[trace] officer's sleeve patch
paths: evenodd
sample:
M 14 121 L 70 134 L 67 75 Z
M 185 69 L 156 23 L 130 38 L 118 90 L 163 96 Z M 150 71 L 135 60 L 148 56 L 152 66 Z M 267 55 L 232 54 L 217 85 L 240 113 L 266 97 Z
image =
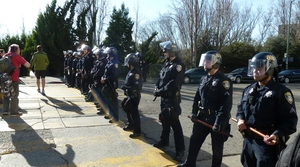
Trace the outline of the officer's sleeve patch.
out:
M 182 69 L 182 66 L 181 65 L 177 65 L 176 68 L 176 69 L 179 73 Z
M 226 80 L 222 82 L 223 87 L 227 90 L 230 88 L 230 84 L 229 81 Z
M 140 79 L 140 75 L 139 74 L 135 74 L 135 79 L 138 80 Z
M 290 92 L 286 92 L 284 95 L 286 100 L 288 101 L 288 103 L 292 104 L 293 102 L 293 98 Z
M 117 63 L 114 65 L 116 69 L 117 67 L 118 69 L 118 64 Z

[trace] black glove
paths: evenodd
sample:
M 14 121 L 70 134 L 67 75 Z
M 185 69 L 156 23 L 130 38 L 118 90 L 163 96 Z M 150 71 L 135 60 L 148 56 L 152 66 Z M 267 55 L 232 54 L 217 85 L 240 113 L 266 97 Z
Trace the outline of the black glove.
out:
M 214 124 L 212 128 L 213 131 L 219 133 L 221 132 L 221 126 L 217 124 Z
M 196 121 L 195 120 L 197 119 L 197 115 L 193 113 L 191 116 L 191 120 L 194 124 Z
M 125 91 L 126 89 L 125 85 L 124 85 L 120 88 Z
M 158 89 L 156 87 L 153 93 L 154 96 L 161 96 L 161 92 L 164 91 L 162 87 L 162 89 Z

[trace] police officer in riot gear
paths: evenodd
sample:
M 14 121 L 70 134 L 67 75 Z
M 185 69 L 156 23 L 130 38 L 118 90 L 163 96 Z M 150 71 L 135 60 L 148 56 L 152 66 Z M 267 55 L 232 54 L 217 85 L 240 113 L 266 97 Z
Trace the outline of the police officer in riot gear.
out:
M 198 154 L 199 151 L 208 134 L 212 135 L 211 136 L 212 142 L 212 150 L 213 154 L 212 161 L 212 167 L 220 167 L 222 162 L 224 142 L 229 138 L 220 133 L 221 131 L 230 132 L 230 126 L 229 121 L 230 117 L 230 113 L 232 106 L 232 95 L 233 93 L 231 80 L 218 71 L 222 62 L 222 58 L 220 54 L 216 51 L 209 51 L 201 55 L 199 66 L 204 68 L 209 74 L 200 79 L 200 83 L 194 98 L 193 106 L 192 111 L 192 116 L 191 120 L 194 122 L 192 134 L 190 138 L 190 142 L 188 155 L 186 160 L 183 164 L 179 164 L 178 166 L 195 167 Z M 198 119 L 213 126 L 213 128 L 210 128 L 199 123 L 194 121 L 194 119 Z
M 148 70 L 148 66 L 144 58 L 140 52 L 136 52 L 135 56 L 136 55 L 138 57 L 139 61 L 139 67 L 142 74 L 142 76 L 143 82 L 147 82 L 146 81 Z
M 259 167 L 274 167 L 278 159 L 277 158 L 279 152 L 281 151 L 290 135 L 296 132 L 296 128 L 298 119 L 293 95 L 290 89 L 280 83 L 276 82 L 278 66 L 276 57 L 271 52 L 260 52 L 248 61 L 248 76 L 252 76 L 256 82 L 255 82 L 244 89 L 240 102 L 238 103 L 236 116 L 238 129 L 243 135 L 244 139 L 241 157 L 241 163 L 246 167 L 250 167 L 254 166 Z M 248 130 L 250 127 L 254 128 L 264 134 L 266 135 L 263 138 Z
M 87 95 L 89 90 L 89 84 L 92 84 L 92 81 L 91 70 L 93 66 L 94 58 L 92 53 L 91 50 L 90 46 L 83 44 L 81 48 L 83 51 L 85 56 L 83 57 L 82 66 L 82 91 L 84 95 Z
M 132 54 L 128 54 L 125 58 L 124 65 L 127 65 L 130 69 L 126 77 L 124 85 L 121 87 L 124 91 L 124 93 L 126 96 L 122 102 L 121 106 L 126 113 L 127 115 L 127 121 L 128 119 L 127 125 L 122 129 L 126 131 L 133 130 L 133 133 L 128 137 L 133 138 L 140 137 L 141 133 L 140 116 L 139 114 L 138 107 L 141 97 L 141 93 L 142 83 L 141 73 L 139 69 L 139 62 L 138 58 L 135 54 L 131 53 Z
M 172 158 L 175 160 L 180 161 L 184 154 L 185 149 L 183 133 L 181 124 L 179 118 L 180 113 L 181 115 L 181 109 L 180 105 L 181 101 L 180 92 L 181 87 L 185 70 L 185 66 L 182 61 L 178 58 L 177 53 L 178 55 L 178 50 L 177 46 L 168 41 L 160 43 L 160 46 L 164 54 L 166 61 L 160 73 L 159 79 L 157 83 L 156 82 L 156 87 L 154 93 L 155 97 L 161 96 L 161 112 L 159 115 L 160 120 L 162 124 L 163 129 L 161 134 L 160 141 L 154 144 L 153 147 L 161 148 L 169 145 L 169 136 L 171 128 L 172 127 L 174 133 L 174 137 L 176 150 L 176 155 Z
M 104 74 L 101 79 L 101 83 L 104 84 L 103 91 L 107 101 L 109 112 L 110 115 L 106 115 L 105 118 L 110 119 L 112 116 L 112 119 L 108 122 L 113 123 L 113 121 L 119 121 L 118 99 L 117 96 L 118 96 L 116 90 L 118 87 L 118 78 L 120 70 L 119 69 L 119 63 L 120 65 L 119 59 L 116 48 L 112 47 L 108 47 L 102 52 L 107 55 L 108 62 L 105 67 L 105 71 Z
M 80 58 L 79 57 L 79 53 L 77 52 L 73 52 L 74 60 L 73 58 L 72 69 L 71 83 L 72 83 L 71 87 L 78 87 L 78 84 L 76 79 L 77 75 L 76 77 L 77 73 L 77 63 L 78 63 Z
M 67 50 L 69 51 L 63 51 L 65 52 L 64 67 L 65 70 L 64 73 L 66 81 L 66 85 L 69 87 L 71 84 L 70 69 L 71 71 L 70 67 L 71 69 L 70 65 L 73 65 L 69 62 L 71 62 L 72 54 L 72 50 Z
M 103 85 L 101 82 L 101 77 L 104 75 L 105 67 L 108 61 L 107 62 L 106 56 L 103 52 L 103 49 L 101 49 L 95 46 L 92 50 L 93 54 L 95 55 L 96 59 L 94 62 L 94 65 L 92 69 L 91 68 L 91 73 L 93 81 L 93 85 L 92 86 L 94 89 L 96 94 L 92 96 L 94 97 L 94 102 L 97 106 L 98 103 L 98 108 L 97 110 L 100 111 L 96 113 L 99 115 L 104 115 L 105 113 L 101 107 L 99 107 L 100 104 L 98 102 L 97 96 L 101 96 L 102 98 L 100 99 L 104 99 L 104 96 L 102 92 Z

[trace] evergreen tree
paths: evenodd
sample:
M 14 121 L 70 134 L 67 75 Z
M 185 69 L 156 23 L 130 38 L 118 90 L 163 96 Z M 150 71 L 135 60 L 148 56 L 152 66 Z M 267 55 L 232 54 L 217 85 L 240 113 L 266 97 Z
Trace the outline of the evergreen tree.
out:
M 134 24 L 130 17 L 128 17 L 129 11 L 129 9 L 125 7 L 124 3 L 123 3 L 120 10 L 116 10 L 115 6 L 113 9 L 113 13 L 112 13 L 108 28 L 107 27 L 106 34 L 107 36 L 103 42 L 104 46 L 114 46 L 118 51 L 118 53 L 120 57 L 120 61 L 123 62 L 125 56 L 130 53 L 133 52 L 134 44 L 133 40 L 132 39 L 132 33 L 133 33 L 132 29 Z
M 72 28 L 75 12 L 75 7 L 78 2 L 75 0 L 66 1 L 64 7 L 56 7 L 57 0 L 53 0 L 51 4 L 46 6 L 46 12 L 39 14 L 36 24 L 35 30 L 33 33 L 36 39 L 36 43 L 42 45 L 44 50 L 48 54 L 49 62 L 50 60 L 49 71 L 50 75 L 62 74 L 63 70 L 63 59 L 64 59 L 62 51 L 70 49 L 75 49 L 74 44 L 76 40 L 73 27 Z

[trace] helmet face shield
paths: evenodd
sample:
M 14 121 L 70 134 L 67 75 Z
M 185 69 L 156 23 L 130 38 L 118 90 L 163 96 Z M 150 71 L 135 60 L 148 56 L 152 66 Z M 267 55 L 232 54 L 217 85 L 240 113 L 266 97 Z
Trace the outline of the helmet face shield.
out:
M 164 53 L 168 50 L 171 50 L 172 48 L 172 43 L 169 41 L 164 41 L 166 42 L 161 42 L 159 45 L 161 49 L 162 49 Z
M 253 76 L 257 77 L 263 75 L 268 71 L 270 67 L 269 68 L 266 64 L 267 61 L 264 59 L 254 59 L 256 60 L 249 59 L 248 64 L 248 76 Z
M 127 55 L 124 59 L 124 64 L 125 66 L 132 65 L 134 65 L 132 66 L 138 65 L 139 60 L 137 56 L 133 53 L 131 53 Z
M 212 54 L 208 54 L 204 53 L 205 54 L 202 54 L 200 59 L 199 66 L 199 67 L 203 67 L 205 66 L 207 68 L 212 68 L 213 64 L 213 56 Z
M 111 48 L 110 47 L 106 47 L 103 52 L 105 54 L 109 54 L 111 52 Z
M 124 66 L 127 66 L 130 58 L 130 54 L 128 54 L 124 59 Z

